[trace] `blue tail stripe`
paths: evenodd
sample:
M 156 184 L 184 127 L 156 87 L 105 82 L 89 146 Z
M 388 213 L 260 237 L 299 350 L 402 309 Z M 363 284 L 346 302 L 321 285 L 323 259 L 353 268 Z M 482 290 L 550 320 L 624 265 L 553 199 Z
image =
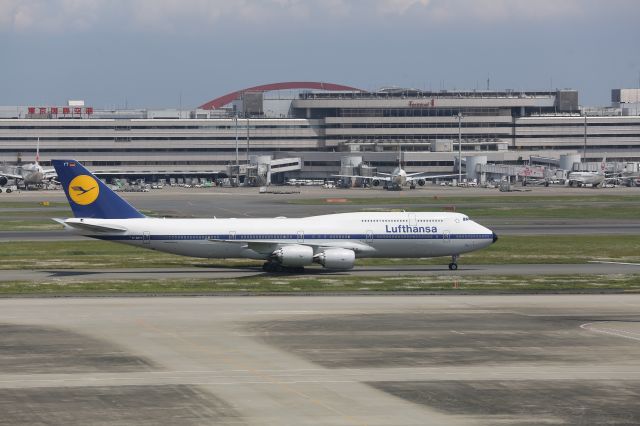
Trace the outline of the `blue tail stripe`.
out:
M 141 218 L 146 217 L 138 211 L 113 191 L 77 161 L 73 160 L 52 160 L 52 164 L 56 171 L 61 184 L 75 217 L 84 218 L 121 219 L 132 218 Z

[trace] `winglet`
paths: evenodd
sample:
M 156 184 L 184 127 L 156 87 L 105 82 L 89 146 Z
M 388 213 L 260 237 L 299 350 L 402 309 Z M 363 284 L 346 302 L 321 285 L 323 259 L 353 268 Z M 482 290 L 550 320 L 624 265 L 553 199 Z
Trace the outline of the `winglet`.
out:
M 51 160 L 75 217 L 84 218 L 120 219 L 131 218 L 141 218 L 146 217 L 114 192 L 78 162 L 74 160 Z

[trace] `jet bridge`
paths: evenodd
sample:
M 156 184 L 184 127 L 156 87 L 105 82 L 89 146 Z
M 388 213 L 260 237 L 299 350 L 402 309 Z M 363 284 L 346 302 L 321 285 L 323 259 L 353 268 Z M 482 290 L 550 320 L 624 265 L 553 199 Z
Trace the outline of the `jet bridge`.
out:
M 302 170 L 302 159 L 298 157 L 274 159 L 270 156 L 263 155 L 261 156 L 250 156 L 250 164 L 246 168 L 246 183 L 251 186 L 263 186 L 271 184 L 271 178 L 273 174 Z

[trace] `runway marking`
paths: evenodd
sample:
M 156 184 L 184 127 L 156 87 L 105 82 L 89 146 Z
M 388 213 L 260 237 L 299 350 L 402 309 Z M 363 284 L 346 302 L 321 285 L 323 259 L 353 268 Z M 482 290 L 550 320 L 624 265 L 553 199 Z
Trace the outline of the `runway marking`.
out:
M 627 265 L 634 266 L 640 266 L 640 263 L 619 262 L 611 261 L 588 261 L 588 263 L 592 263 L 609 264 Z
M 589 331 L 599 332 L 601 333 L 629 339 L 637 341 L 640 341 L 640 334 L 636 332 L 606 328 L 600 328 L 590 327 L 595 323 L 588 323 L 580 325 L 580 328 Z

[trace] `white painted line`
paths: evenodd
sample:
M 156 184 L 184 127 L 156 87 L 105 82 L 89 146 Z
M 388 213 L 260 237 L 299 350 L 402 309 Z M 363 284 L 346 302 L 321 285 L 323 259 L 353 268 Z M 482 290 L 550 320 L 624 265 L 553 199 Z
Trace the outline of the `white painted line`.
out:
M 640 266 L 640 263 L 619 262 L 609 261 L 588 261 L 588 263 L 593 263 L 612 264 L 625 265 L 636 266 Z
M 597 332 L 624 338 L 633 340 L 640 341 L 640 336 L 633 332 L 623 330 L 619 330 L 604 328 L 598 328 L 592 327 L 593 323 L 580 324 L 580 328 L 589 331 Z M 639 337 L 631 336 L 628 334 L 633 334 Z

